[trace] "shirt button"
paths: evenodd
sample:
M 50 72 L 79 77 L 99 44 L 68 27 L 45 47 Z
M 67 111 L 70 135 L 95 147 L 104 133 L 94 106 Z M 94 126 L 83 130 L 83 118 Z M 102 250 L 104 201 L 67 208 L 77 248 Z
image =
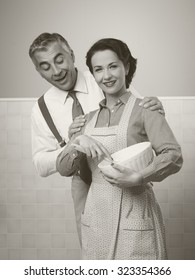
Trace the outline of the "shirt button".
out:
M 77 154 L 73 153 L 73 157 L 76 157 L 76 155 Z
M 114 109 L 112 109 L 111 111 L 113 114 L 114 110 Z

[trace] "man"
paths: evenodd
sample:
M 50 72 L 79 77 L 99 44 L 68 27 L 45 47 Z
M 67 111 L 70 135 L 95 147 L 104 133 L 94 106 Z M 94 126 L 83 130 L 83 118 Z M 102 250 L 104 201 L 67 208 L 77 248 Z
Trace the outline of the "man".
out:
M 45 177 L 57 172 L 56 167 L 56 160 L 63 147 L 69 140 L 70 136 L 80 130 L 85 122 L 85 116 L 80 116 L 76 117 L 73 123 L 73 111 L 76 103 L 82 106 L 83 113 L 85 114 L 98 108 L 98 104 L 104 97 L 103 93 L 97 85 L 92 75 L 88 72 L 80 72 L 75 67 L 75 58 L 74 53 L 66 40 L 60 35 L 56 33 L 42 33 L 32 43 L 29 50 L 29 54 L 37 70 L 42 77 L 50 83 L 53 87 L 44 94 L 44 100 L 51 117 L 50 123 L 46 123 L 50 117 L 48 114 L 44 118 L 42 110 L 37 101 L 32 110 L 32 150 L 33 162 L 39 175 Z M 88 189 L 88 185 L 78 176 L 74 176 L 71 189 L 74 203 L 78 232 L 80 238 L 80 217 L 83 210 Z M 159 110 L 164 113 L 162 105 L 158 99 L 149 97 L 151 98 L 144 98 L 140 105 L 153 110 Z M 52 119 L 58 135 L 51 131 L 50 124 Z M 138 95 L 134 89 L 130 88 L 131 92 Z M 75 101 L 75 95 L 77 98 Z

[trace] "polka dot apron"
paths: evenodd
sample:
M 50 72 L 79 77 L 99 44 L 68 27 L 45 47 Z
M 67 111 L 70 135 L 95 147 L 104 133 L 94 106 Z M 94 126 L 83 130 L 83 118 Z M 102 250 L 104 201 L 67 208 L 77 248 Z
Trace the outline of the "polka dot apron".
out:
M 167 259 L 166 252 L 164 226 L 160 208 L 156 200 L 150 184 L 128 188 L 120 188 L 109 183 L 104 179 L 98 167 L 98 160 L 89 159 L 88 161 L 92 174 L 92 181 L 87 198 L 84 211 L 81 218 L 82 244 L 82 259 L 141 259 Z M 97 121 L 98 111 L 87 125 L 84 133 L 89 135 L 103 144 L 111 154 L 123 148 L 127 147 L 127 133 L 128 121 L 131 115 L 136 99 L 132 94 L 126 105 L 120 120 L 119 125 L 108 127 L 95 127 Z

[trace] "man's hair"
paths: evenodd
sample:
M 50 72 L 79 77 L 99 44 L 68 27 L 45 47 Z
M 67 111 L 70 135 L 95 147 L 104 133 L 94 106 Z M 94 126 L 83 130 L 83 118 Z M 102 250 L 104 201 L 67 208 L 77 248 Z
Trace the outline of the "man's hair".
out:
M 57 33 L 45 33 L 47 32 L 40 34 L 32 43 L 30 46 L 29 51 L 29 55 L 31 58 L 32 59 L 35 52 L 35 51 L 40 50 L 42 51 L 47 50 L 48 45 L 51 43 L 56 42 L 60 43 L 65 44 L 69 51 L 70 50 L 71 52 L 71 49 L 67 41 L 64 37 Z
M 137 60 L 132 56 L 130 51 L 127 45 L 122 41 L 117 39 L 111 38 L 105 38 L 100 40 L 93 44 L 91 48 L 88 51 L 86 57 L 86 63 L 91 73 L 93 74 L 93 71 L 91 61 L 92 57 L 95 53 L 99 51 L 110 50 L 117 54 L 118 58 L 122 61 L 125 68 L 129 63 L 130 68 L 128 73 L 126 76 L 126 87 L 128 88 L 131 82 L 136 70 Z

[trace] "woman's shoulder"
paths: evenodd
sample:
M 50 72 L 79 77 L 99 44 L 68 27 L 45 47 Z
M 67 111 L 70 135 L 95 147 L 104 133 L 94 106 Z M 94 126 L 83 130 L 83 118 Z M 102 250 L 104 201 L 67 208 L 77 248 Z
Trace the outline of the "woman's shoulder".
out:
M 145 114 L 149 116 L 152 115 L 157 116 L 155 115 L 160 116 L 161 116 L 165 117 L 157 110 L 152 110 L 149 108 L 144 108 L 144 106 L 141 106 L 139 105 L 142 100 L 141 98 L 136 98 L 134 109 L 137 111 L 138 111 L 143 114 Z
M 133 112 L 141 112 L 143 108 L 144 107 L 142 107 L 139 105 L 142 99 L 140 98 L 138 98 L 136 97 L 133 110 L 135 111 Z
M 148 122 L 150 120 L 160 120 L 166 118 L 157 110 L 153 111 L 148 108 L 144 108 L 144 107 L 139 105 L 142 100 L 141 98 L 136 98 L 136 99 L 133 110 L 132 114 L 135 119 L 139 119 L 145 122 Z

